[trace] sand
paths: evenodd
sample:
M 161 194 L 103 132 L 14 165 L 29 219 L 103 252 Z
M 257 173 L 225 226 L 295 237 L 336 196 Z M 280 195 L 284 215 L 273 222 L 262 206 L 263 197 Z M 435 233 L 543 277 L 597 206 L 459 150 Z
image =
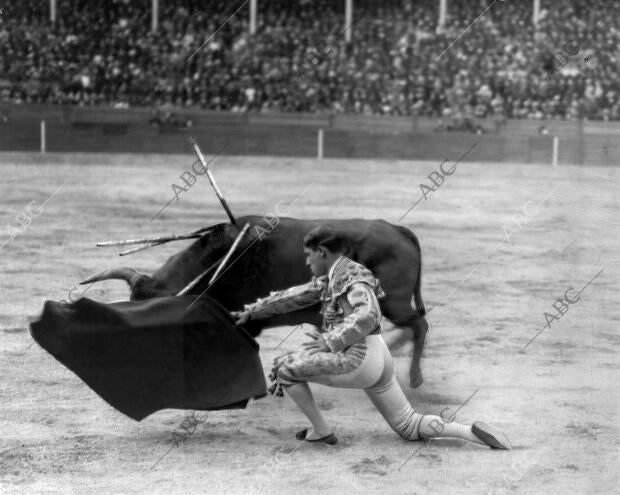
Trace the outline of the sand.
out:
M 96 248 L 96 241 L 189 231 L 226 219 L 204 176 L 172 203 L 157 220 L 150 219 L 172 196 L 172 184 L 192 163 L 191 156 L 32 155 L 15 153 L 0 155 L 2 206 L 0 213 L 1 264 L 0 359 L 0 493 L 150 494 L 197 493 L 285 494 L 294 493 L 493 494 L 618 493 L 620 312 L 618 304 L 620 224 L 617 168 L 463 163 L 405 217 L 402 223 L 416 231 L 423 248 L 423 293 L 431 326 L 423 359 L 424 385 L 414 390 L 407 387 L 410 346 L 393 350 L 397 374 L 410 400 L 420 412 L 457 411 L 456 421 L 485 420 L 507 431 L 515 448 L 502 453 L 456 440 L 406 442 L 393 433 L 361 391 L 314 386 L 315 396 L 341 441 L 334 448 L 295 441 L 294 434 L 306 422 L 290 400 L 269 397 L 251 402 L 246 410 L 212 412 L 192 436 L 176 448 L 170 433 L 178 430 L 187 412 L 166 409 L 137 424 L 111 408 L 76 377 L 33 342 L 27 331 L 28 321 L 40 312 L 43 298 L 62 300 L 86 276 L 105 267 L 127 265 L 150 272 L 189 242 L 185 241 L 119 258 L 114 248 Z M 436 162 L 220 157 L 213 164 L 214 173 L 235 214 L 270 214 L 277 202 L 298 199 L 290 214 L 295 217 L 382 218 L 395 223 L 421 195 L 420 184 L 431 185 L 427 175 L 440 167 Z M 295 349 L 305 338 L 300 329 L 283 342 L 291 327 L 266 330 L 259 339 L 265 371 L 276 354 Z M 126 299 L 129 291 L 120 280 L 94 285 L 86 295 L 105 302 Z M 555 305 L 565 312 L 523 349 L 556 312 L 552 306 L 559 297 L 573 296 L 589 282 L 576 302 Z M 10 238 L 6 229 L 21 212 L 22 228 Z M 395 340 L 397 335 L 385 324 L 386 339 Z

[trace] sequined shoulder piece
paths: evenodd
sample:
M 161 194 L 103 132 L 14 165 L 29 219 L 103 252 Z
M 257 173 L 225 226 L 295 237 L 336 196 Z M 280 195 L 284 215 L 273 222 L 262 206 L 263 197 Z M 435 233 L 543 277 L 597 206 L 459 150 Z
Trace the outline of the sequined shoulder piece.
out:
M 345 257 L 341 257 L 337 262 L 332 274 L 331 287 L 333 296 L 339 296 L 345 293 L 352 284 L 357 283 L 364 283 L 370 286 L 373 290 L 378 299 L 385 297 L 385 293 L 381 287 L 378 279 L 375 278 L 372 272 L 361 264 Z

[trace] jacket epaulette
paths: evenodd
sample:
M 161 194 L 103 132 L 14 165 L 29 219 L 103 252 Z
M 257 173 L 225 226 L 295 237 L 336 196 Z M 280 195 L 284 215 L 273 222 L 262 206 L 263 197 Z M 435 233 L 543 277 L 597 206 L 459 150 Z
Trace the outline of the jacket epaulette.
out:
M 358 263 L 344 256 L 337 261 L 332 274 L 331 287 L 331 292 L 333 296 L 340 296 L 346 292 L 353 283 L 364 283 L 370 286 L 373 290 L 378 299 L 385 297 L 385 293 L 381 287 L 379 281 L 370 270 Z

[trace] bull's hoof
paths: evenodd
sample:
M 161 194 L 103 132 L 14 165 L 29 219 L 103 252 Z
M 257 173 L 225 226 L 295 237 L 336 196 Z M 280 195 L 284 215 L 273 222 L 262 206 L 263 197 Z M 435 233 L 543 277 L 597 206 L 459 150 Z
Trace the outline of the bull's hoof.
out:
M 411 372 L 410 377 L 410 388 L 418 388 L 423 382 L 423 377 L 422 373 L 420 369 Z

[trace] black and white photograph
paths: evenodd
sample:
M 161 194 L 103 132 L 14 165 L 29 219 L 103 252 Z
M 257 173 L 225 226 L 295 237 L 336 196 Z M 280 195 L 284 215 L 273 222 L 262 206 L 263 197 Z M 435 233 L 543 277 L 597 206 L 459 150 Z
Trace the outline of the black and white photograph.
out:
M 620 1 L 599 0 L 0 0 L 0 495 L 188 495 L 345 495 L 352 494 L 439 495 L 610 495 L 620 491 Z

